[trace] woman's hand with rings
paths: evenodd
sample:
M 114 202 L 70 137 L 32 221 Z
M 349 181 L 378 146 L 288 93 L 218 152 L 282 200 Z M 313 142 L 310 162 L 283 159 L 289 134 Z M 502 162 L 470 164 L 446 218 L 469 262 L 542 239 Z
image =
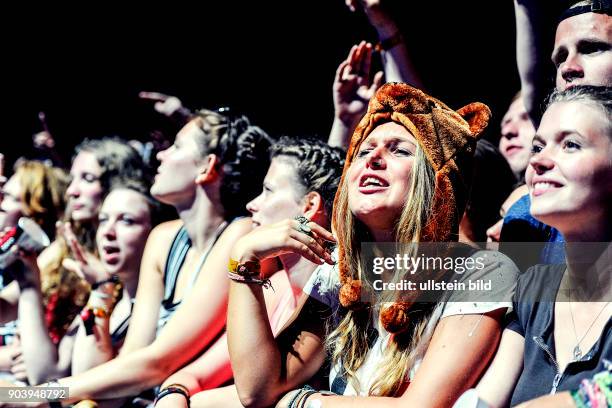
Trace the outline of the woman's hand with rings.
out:
M 270 225 L 258 227 L 238 241 L 234 246 L 231 258 L 241 262 L 262 260 L 285 254 L 296 253 L 316 264 L 321 264 L 325 263 L 334 264 L 330 251 L 325 248 L 325 241 L 335 242 L 333 235 L 326 229 L 302 216 L 298 219 L 287 219 Z

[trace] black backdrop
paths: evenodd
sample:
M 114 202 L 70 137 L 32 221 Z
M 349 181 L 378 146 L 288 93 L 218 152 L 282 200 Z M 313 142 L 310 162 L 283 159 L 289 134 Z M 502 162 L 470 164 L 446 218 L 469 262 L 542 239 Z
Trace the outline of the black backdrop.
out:
M 325 138 L 330 127 L 333 111 L 331 87 L 336 67 L 346 55 L 351 45 L 362 39 L 376 40 L 363 15 L 350 13 L 342 0 L 284 1 L 243 1 L 227 0 L 221 4 L 209 2 L 115 5 L 106 3 L 95 6 L 43 6 L 30 4 L 2 13 L 3 85 L 0 149 L 11 161 L 30 150 L 32 133 L 40 130 L 36 112 L 43 110 L 62 153 L 69 158 L 75 143 L 83 138 L 113 134 L 142 139 L 163 122 L 137 95 L 139 90 L 155 90 L 179 96 L 189 107 L 210 107 L 229 105 L 245 113 L 271 134 L 314 135 Z M 397 0 L 392 5 L 427 91 L 455 108 L 476 100 L 487 103 L 494 112 L 493 122 L 486 137 L 495 140 L 499 130 L 499 122 L 509 101 L 520 85 L 516 71 L 514 43 L 515 33 L 512 0 L 458 2 L 448 0 L 419 2 Z

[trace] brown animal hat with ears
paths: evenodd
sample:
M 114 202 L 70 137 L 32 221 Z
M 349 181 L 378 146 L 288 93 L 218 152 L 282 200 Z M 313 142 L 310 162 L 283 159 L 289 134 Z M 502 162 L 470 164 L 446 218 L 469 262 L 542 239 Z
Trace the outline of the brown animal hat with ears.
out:
M 472 169 L 471 165 L 477 137 L 487 126 L 491 113 L 488 107 L 480 102 L 472 103 L 456 111 L 452 110 L 440 101 L 406 84 L 400 83 L 390 83 L 381 87 L 370 101 L 367 112 L 360 122 L 351 139 L 343 172 L 341 184 L 361 144 L 376 126 L 391 121 L 403 125 L 418 141 L 435 173 L 435 189 L 430 217 L 419 240 L 421 242 L 441 242 L 456 241 L 458 228 L 466 203 Z M 339 271 L 341 284 L 340 301 L 345 308 L 353 309 L 361 307 L 361 281 L 356 277 L 350 275 L 345 257 L 345 246 L 339 241 Z M 412 304 L 405 302 L 397 302 L 391 305 L 383 307 L 381 311 L 381 321 L 386 330 L 392 333 L 400 332 L 406 327 L 408 310 Z M 337 220 L 335 211 L 333 222 L 336 229 L 342 220 Z M 337 193 L 334 205 L 339 201 Z

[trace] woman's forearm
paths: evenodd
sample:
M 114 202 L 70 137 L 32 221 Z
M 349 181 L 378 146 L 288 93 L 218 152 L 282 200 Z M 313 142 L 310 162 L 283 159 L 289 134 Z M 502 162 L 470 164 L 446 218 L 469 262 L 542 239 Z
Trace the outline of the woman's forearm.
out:
M 38 384 L 58 375 L 66 375 L 69 365 L 64 368 L 58 367 L 59 357 L 58 349 L 49 336 L 44 317 L 44 311 L 40 289 L 37 285 L 22 288 L 18 308 L 20 334 L 22 351 L 26 367 L 29 384 Z
M 346 123 L 341 119 L 337 116 L 335 116 L 333 121 L 332 126 L 328 139 L 328 143 L 330 146 L 337 147 L 344 149 L 348 148 L 348 143 L 354 129 L 357 123 L 351 124 Z
M 106 362 L 114 358 L 115 354 L 111 339 L 109 325 L 109 318 L 97 318 L 93 327 L 93 333 L 88 335 L 82 322 L 80 322 L 78 331 L 76 335 L 73 353 L 72 364 L 72 374 L 75 375 L 81 373 Z
M 202 354 L 194 361 L 170 376 L 163 382 L 162 387 L 177 383 L 186 387 L 189 391 L 191 396 L 203 390 L 215 388 L 231 380 L 233 376 L 230 361 L 227 342 L 227 335 L 225 332 L 206 352 Z
M 275 401 L 281 382 L 281 357 L 268 320 L 266 307 L 261 286 L 231 282 L 230 289 L 227 324 L 229 353 L 231 357 L 234 379 L 241 402 L 246 406 L 268 406 Z
M 63 402 L 69 403 L 85 399 L 107 399 L 132 396 L 158 385 L 173 372 L 179 368 L 184 361 L 177 359 L 169 358 L 158 351 L 154 345 L 145 348 L 115 359 L 77 375 L 58 380 L 61 385 L 69 388 L 69 399 Z

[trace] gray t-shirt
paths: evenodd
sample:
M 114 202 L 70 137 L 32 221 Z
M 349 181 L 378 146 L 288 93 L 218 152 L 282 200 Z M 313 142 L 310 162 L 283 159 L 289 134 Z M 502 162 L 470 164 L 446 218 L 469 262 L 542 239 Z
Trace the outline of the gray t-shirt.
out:
M 410 380 L 414 377 L 439 321 L 448 316 L 470 314 L 482 314 L 502 308 L 512 309 L 512 298 L 519 273 L 518 269 L 510 259 L 501 253 L 490 251 L 476 251 L 471 256 L 475 258 L 481 257 L 485 260 L 483 268 L 470 269 L 460 276 L 460 280 L 491 280 L 491 291 L 454 291 L 448 294 L 446 301 L 438 303 L 425 329 L 421 342 L 417 347 L 417 354 L 410 372 Z M 359 392 L 339 376 L 340 369 L 338 365 L 332 367 L 329 376 L 331 390 L 341 395 L 366 395 L 381 369 L 379 365 L 391 336 L 378 322 L 378 313 L 376 313 L 378 336 L 368 353 L 364 363 L 356 372 L 360 385 Z M 317 268 L 304 288 L 305 293 L 331 308 L 335 311 L 340 309 L 339 298 L 340 281 L 337 266 L 324 264 Z M 339 322 L 340 313 L 334 313 L 335 325 Z

